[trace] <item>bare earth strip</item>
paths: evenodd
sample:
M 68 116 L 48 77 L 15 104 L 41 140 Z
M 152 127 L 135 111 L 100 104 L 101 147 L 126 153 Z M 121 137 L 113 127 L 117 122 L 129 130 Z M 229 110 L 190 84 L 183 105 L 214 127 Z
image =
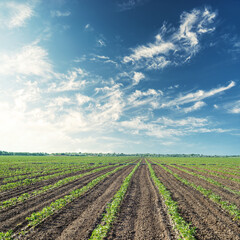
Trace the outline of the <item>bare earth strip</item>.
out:
M 35 227 L 34 231 L 27 235 L 26 239 L 49 239 L 47 240 L 56 239 L 62 239 L 66 240 L 68 239 L 75 240 L 73 239 L 79 240 L 88 239 L 90 234 L 95 227 L 97 223 L 101 218 L 104 211 L 106 205 L 111 199 L 115 193 L 120 187 L 122 182 L 127 175 L 131 172 L 133 166 L 128 166 L 122 169 L 115 173 L 111 175 L 106 179 L 100 183 L 81 197 L 69 204 L 61 210 L 48 218 L 42 223 L 36 227 Z
M 136 239 L 141 240 L 162 239 L 166 240 L 171 239 L 176 239 L 175 234 L 173 230 L 163 205 L 163 203 L 158 193 L 158 192 L 150 178 L 148 169 L 146 165 L 141 165 L 134 175 L 129 186 L 127 193 L 121 206 L 119 214 L 116 220 L 113 225 L 113 227 L 107 239 Z
M 179 206 L 179 211 L 181 215 L 187 222 L 191 222 L 196 229 L 196 239 L 213 240 L 240 240 L 240 222 L 233 221 L 230 215 L 223 210 L 216 204 L 204 196 L 196 190 L 184 184 L 179 181 L 173 176 L 158 166 L 154 166 L 154 170 L 156 174 L 160 180 L 168 189 L 172 194 L 173 200 L 177 201 Z
M 195 183 L 196 185 L 200 185 L 205 188 L 208 189 L 212 190 L 215 193 L 221 196 L 222 200 L 227 201 L 231 203 L 234 203 L 240 210 L 240 196 L 230 192 L 227 190 L 223 188 L 219 187 L 204 180 L 196 176 L 191 175 L 187 173 L 181 171 L 173 167 L 168 166 L 169 169 L 176 173 L 181 177 L 190 181 L 191 182 Z
M 11 208 L 0 211 L 0 232 L 4 232 L 10 229 L 20 229 L 28 223 L 25 218 L 29 216 L 34 212 L 38 211 L 47 206 L 52 202 L 62 197 L 67 194 L 73 190 L 81 187 L 85 185 L 91 181 L 95 178 L 105 173 L 114 169 L 116 167 L 110 167 L 112 168 L 105 169 L 101 171 L 91 174 L 69 183 L 70 184 L 59 186 L 61 187 L 51 190 L 44 194 L 30 199 Z

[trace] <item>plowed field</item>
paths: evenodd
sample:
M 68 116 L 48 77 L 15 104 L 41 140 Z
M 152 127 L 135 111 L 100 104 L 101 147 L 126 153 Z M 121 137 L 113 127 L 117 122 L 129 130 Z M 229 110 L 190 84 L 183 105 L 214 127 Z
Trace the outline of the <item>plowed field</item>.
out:
M 31 193 L 35 190 L 69 177 L 85 174 L 74 180 L 31 197 L 21 202 L 17 202 L 12 205 L 0 209 L 0 239 L 20 239 L 49 240 L 53 239 L 62 240 L 107 239 L 124 239 L 149 240 L 153 239 L 174 240 L 180 239 L 227 240 L 240 240 L 240 215 L 233 216 L 229 212 L 194 188 L 178 180 L 175 176 L 153 161 L 145 159 L 135 159 L 123 164 L 111 166 L 102 165 L 103 169 L 98 166 L 88 169 L 61 176 L 48 180 L 6 191 L 0 192 L 0 203 L 24 193 Z M 190 182 L 201 186 L 219 195 L 223 200 L 235 205 L 239 212 L 240 204 L 240 196 L 197 177 L 182 171 L 170 165 L 165 165 L 169 170 Z M 104 237 L 92 238 L 92 232 L 99 226 L 105 226 L 106 222 L 102 220 L 107 208 L 121 188 L 126 178 L 136 168 L 129 181 L 127 189 L 120 204 L 117 208 L 109 229 Z M 191 237 L 184 236 L 181 231 L 166 200 L 150 173 L 150 167 L 154 171 L 157 178 L 165 187 L 177 207 L 178 214 L 182 218 L 184 223 L 195 229 Z M 61 203 L 59 208 L 51 208 L 53 202 L 63 199 L 72 194 L 77 190 L 89 185 L 90 187 L 80 195 L 76 196 L 66 203 Z M 44 208 L 52 212 L 44 217 L 36 224 L 32 226 L 28 217 L 35 215 L 37 219 Z M 236 190 L 240 190 L 239 183 L 235 182 L 231 184 L 230 180 L 224 180 L 213 176 L 221 183 Z M 103 175 L 107 175 L 91 186 L 90 184 Z M 206 170 L 203 176 L 211 177 Z

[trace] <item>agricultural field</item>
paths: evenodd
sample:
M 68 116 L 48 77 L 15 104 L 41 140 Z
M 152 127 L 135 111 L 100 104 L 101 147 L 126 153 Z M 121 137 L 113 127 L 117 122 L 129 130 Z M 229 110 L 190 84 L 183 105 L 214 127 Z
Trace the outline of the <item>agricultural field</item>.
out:
M 20 156 L 0 156 L 0 239 L 48 239 L 68 240 L 77 239 L 139 239 L 143 240 L 154 239 L 174 240 L 181 239 L 235 240 L 240 239 L 240 158 L 156 158 L 152 157 L 144 158 L 123 156 L 119 157 L 95 157 L 39 156 L 32 157 Z

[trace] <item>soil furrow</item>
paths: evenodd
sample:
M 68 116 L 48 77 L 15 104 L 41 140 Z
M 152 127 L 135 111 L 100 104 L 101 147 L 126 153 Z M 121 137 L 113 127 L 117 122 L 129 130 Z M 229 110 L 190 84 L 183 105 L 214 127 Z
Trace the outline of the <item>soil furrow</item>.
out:
M 115 173 L 111 175 L 81 197 L 72 202 L 62 209 L 57 213 L 51 216 L 42 223 L 36 227 L 34 229 L 25 239 L 49 239 L 47 240 L 56 239 L 62 239 L 66 240 L 69 239 L 73 240 L 84 239 L 88 239 L 90 233 L 95 227 L 97 223 L 101 218 L 106 205 L 111 200 L 115 193 L 120 187 L 122 182 L 127 175 L 131 172 L 133 166 L 128 166 L 122 169 Z
M 173 167 L 168 166 L 169 169 L 176 173 L 181 177 L 190 181 L 197 185 L 199 185 L 205 188 L 205 189 L 209 189 L 213 191 L 216 194 L 220 195 L 222 199 L 223 200 L 232 203 L 236 204 L 240 210 L 240 196 L 230 192 L 227 190 L 223 188 L 219 187 L 200 178 L 181 171 Z
M 56 178 L 51 179 L 38 182 L 37 183 L 26 186 L 18 187 L 4 192 L 0 193 L 0 200 L 1 202 L 11 198 L 16 197 L 24 193 L 28 193 L 32 192 L 37 189 L 48 185 L 53 184 L 58 181 L 67 177 L 73 176 L 90 171 L 96 169 L 96 168 L 92 168 L 90 169 L 77 171 L 77 172 L 70 173 L 56 177 Z M 100 167 L 96 167 L 98 168 Z
M 129 186 L 129 188 L 121 206 L 120 211 L 116 220 L 113 225 L 112 229 L 107 239 L 136 239 L 140 240 L 153 239 L 176 239 L 175 234 L 173 230 L 169 219 L 166 213 L 164 205 L 162 200 L 156 188 L 150 178 L 148 169 L 146 165 L 141 165 L 133 177 Z
M 66 185 L 64 185 L 51 191 L 47 192 L 43 195 L 37 196 L 22 203 L 10 209 L 6 209 L 5 212 L 1 211 L 0 231 L 7 231 L 10 229 L 15 229 L 18 224 L 18 228 L 23 227 L 26 223 L 25 218 L 35 212 L 40 210 L 55 200 L 60 198 L 69 193 L 73 190 L 80 188 L 85 185 L 91 181 L 95 178 L 105 173 L 114 169 L 116 167 L 110 167 L 112 168 L 105 169 L 101 171 L 88 175 L 72 182 Z
M 231 240 L 240 240 L 239 232 L 240 234 L 240 223 L 232 220 L 231 216 L 210 200 L 194 189 L 184 184 L 179 181 L 173 176 L 158 166 L 154 166 L 154 169 L 161 182 L 165 185 L 172 194 L 173 200 L 177 201 L 179 206 L 179 210 L 182 217 L 188 222 L 192 223 L 194 227 L 196 227 L 196 239 L 213 240 L 220 240 L 224 239 Z
M 181 168 L 185 169 L 192 172 L 202 175 L 206 177 L 212 178 L 213 179 L 228 187 L 233 189 L 234 190 L 238 190 L 239 192 L 240 187 L 240 183 L 232 181 L 227 179 L 223 179 L 219 177 L 208 174 L 207 170 L 206 172 L 202 172 L 189 168 L 181 166 Z

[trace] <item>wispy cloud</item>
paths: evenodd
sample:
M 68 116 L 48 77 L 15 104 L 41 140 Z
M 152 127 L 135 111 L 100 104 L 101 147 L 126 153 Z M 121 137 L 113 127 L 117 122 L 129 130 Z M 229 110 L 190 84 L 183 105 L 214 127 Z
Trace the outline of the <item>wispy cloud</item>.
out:
M 106 43 L 104 39 L 97 39 L 97 45 L 100 47 L 105 47 L 106 45 Z
M 61 92 L 78 90 L 82 88 L 86 83 L 86 82 L 87 81 L 82 78 L 88 74 L 82 70 L 83 69 L 77 68 L 73 70 L 68 72 L 68 74 L 57 74 L 58 80 L 57 82 L 51 83 L 50 87 L 48 88 L 48 92 Z
M 0 21 L 2 26 L 0 26 L 1 27 L 5 26 L 11 29 L 24 26 L 27 20 L 31 18 L 34 14 L 34 4 L 26 3 L 21 3 L 13 1 L 11 1 L 4 3 L 0 3 L 1 13 L 3 14 L 0 14 Z
M 39 46 L 35 43 L 32 44 L 28 45 L 27 45 L 16 51 L 11 53 L 2 53 L 0 57 L 0 74 L 7 75 L 13 75 L 17 74 L 28 75 L 32 75 L 44 77 L 49 77 L 49 75 L 53 73 L 52 66 L 52 65 L 48 57 L 48 52 L 43 48 Z
M 143 73 L 139 72 L 134 72 L 133 79 L 133 85 L 138 85 L 141 80 L 145 78 L 145 75 Z
M 199 51 L 200 47 L 200 39 L 203 34 L 209 33 L 215 30 L 214 24 L 214 20 L 216 17 L 216 13 L 207 8 L 202 10 L 198 9 L 194 9 L 190 12 L 183 12 L 180 17 L 180 25 L 178 29 L 174 30 L 173 28 L 169 29 L 166 23 L 162 26 L 160 33 L 155 36 L 155 42 L 144 45 L 139 46 L 132 50 L 132 54 L 123 58 L 123 63 L 130 63 L 134 64 L 137 68 L 156 69 L 160 69 L 164 68 L 169 65 L 179 65 L 184 63 L 188 61 Z
M 110 58 L 110 57 L 102 55 L 100 55 L 92 54 L 92 58 L 91 56 L 90 61 L 100 62 L 114 64 L 117 68 L 118 64 L 116 61 L 115 61 L 111 59 Z
M 88 24 L 85 25 L 84 28 L 85 31 L 93 31 L 95 29 L 91 26 L 92 25 L 88 23 Z
M 183 108 L 183 111 L 186 113 L 192 112 L 200 109 L 204 106 L 206 105 L 206 103 L 202 101 L 199 101 L 193 104 L 193 105 L 189 107 Z
M 69 11 L 64 11 L 64 12 L 57 10 L 53 10 L 50 12 L 52 17 L 67 17 L 71 15 L 71 12 Z
M 231 103 L 226 104 L 225 107 L 227 109 L 228 113 L 235 114 L 240 114 L 240 100 L 236 100 L 238 101 L 235 101 Z
M 209 91 L 206 91 L 200 90 L 196 92 L 187 94 L 179 97 L 175 99 L 162 104 L 161 107 L 163 108 L 176 106 L 180 106 L 188 103 L 197 102 L 192 108 L 194 109 L 195 107 L 195 110 L 204 105 L 204 103 L 200 101 L 206 98 L 211 97 L 215 95 L 230 89 L 236 85 L 234 81 L 232 81 L 225 87 L 221 87 L 213 89 Z
M 138 6 L 142 5 L 148 1 L 149 0 L 119 0 L 117 4 L 119 12 L 120 11 L 125 11 L 130 10 Z
M 131 131 L 132 134 L 143 135 L 153 136 L 161 139 L 165 139 L 167 141 L 171 140 L 175 140 L 179 137 L 193 134 L 198 133 L 208 133 L 212 132 L 221 133 L 228 131 L 224 129 L 218 128 L 213 128 L 208 120 L 204 118 L 194 118 L 178 119 L 176 120 L 165 117 L 160 118 L 155 121 L 149 123 L 148 118 L 141 117 L 137 117 L 130 120 L 121 122 L 119 126 L 123 127 L 119 130 L 126 131 L 132 130 Z

